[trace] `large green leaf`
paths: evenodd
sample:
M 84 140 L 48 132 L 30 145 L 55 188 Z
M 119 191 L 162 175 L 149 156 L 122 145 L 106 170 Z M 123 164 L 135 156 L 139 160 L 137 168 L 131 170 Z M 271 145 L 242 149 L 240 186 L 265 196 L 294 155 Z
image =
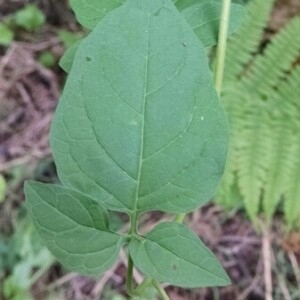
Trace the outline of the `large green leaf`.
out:
M 221 17 L 222 7 L 221 3 L 212 1 L 208 2 L 203 2 L 199 1 L 202 3 L 190 6 L 182 10 L 182 13 L 185 18 L 205 47 L 209 47 L 217 44 Z M 228 34 L 230 35 L 234 33 L 242 22 L 245 14 L 245 9 L 243 5 L 236 4 L 232 4 L 229 25 Z
M 123 238 L 119 235 L 111 231 L 108 224 L 108 216 L 106 210 L 98 203 L 84 195 L 79 193 L 57 185 L 49 185 L 31 182 L 27 182 L 25 186 L 25 192 L 27 201 L 27 205 L 36 230 L 46 245 L 50 250 L 68 269 L 85 274 L 98 274 L 110 268 L 112 264 L 116 261 L 120 248 L 123 242 Z
M 215 256 L 212 253 L 190 229 L 184 225 L 176 223 L 161 223 L 152 231 L 144 237 L 135 238 L 130 243 L 129 248 L 130 254 L 136 266 L 144 273 L 149 276 L 157 279 L 163 282 L 167 282 L 173 285 L 189 288 L 197 287 L 224 286 L 230 284 L 230 280 Z
M 205 51 L 201 44 L 171 1 L 155 0 L 128 0 L 125 4 L 105 18 L 81 44 L 78 51 L 55 116 L 51 131 L 51 143 L 60 179 L 63 184 L 84 193 L 105 204 L 108 208 L 127 212 L 157 210 L 177 213 L 189 211 L 207 202 L 214 194 L 222 174 L 226 158 L 228 134 L 227 122 L 215 90 Z

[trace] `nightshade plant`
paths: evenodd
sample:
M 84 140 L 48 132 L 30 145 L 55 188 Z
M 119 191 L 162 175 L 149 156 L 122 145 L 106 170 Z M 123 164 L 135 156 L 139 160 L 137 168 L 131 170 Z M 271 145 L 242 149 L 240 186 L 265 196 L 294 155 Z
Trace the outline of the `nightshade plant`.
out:
M 138 218 L 143 213 L 156 210 L 176 214 L 186 213 L 206 203 L 214 194 L 224 169 L 228 142 L 228 125 L 214 86 L 205 50 L 189 24 L 171 0 L 137 0 L 117 1 L 74 1 L 73 6 L 81 23 L 93 31 L 83 39 L 75 53 L 66 85 L 52 124 L 50 140 L 61 185 L 27 182 L 25 188 L 28 208 L 37 232 L 54 255 L 70 270 L 84 274 L 97 275 L 109 269 L 117 259 L 121 247 L 128 248 L 128 265 L 127 290 L 130 295 L 140 294 L 145 286 L 151 282 L 160 292 L 163 298 L 168 299 L 158 282 L 164 282 L 183 287 L 226 286 L 230 280 L 214 255 L 189 228 L 176 222 L 161 223 L 143 237 L 138 231 Z M 131 224 L 129 232 L 124 235 L 111 231 L 108 210 L 123 212 L 130 216 Z M 138 289 L 133 289 L 132 270 L 134 265 L 145 274 L 145 280 Z M 220 9 L 218 15 L 207 17 L 204 23 L 219 17 Z M 188 2 L 193 6 L 195 1 L 176 1 L 177 5 Z M 100 2 L 106 10 L 95 9 Z M 207 27 L 203 24 L 198 31 L 203 33 Z M 92 12 L 98 13 L 99 19 L 94 18 Z M 95 8 L 86 12 L 84 8 Z

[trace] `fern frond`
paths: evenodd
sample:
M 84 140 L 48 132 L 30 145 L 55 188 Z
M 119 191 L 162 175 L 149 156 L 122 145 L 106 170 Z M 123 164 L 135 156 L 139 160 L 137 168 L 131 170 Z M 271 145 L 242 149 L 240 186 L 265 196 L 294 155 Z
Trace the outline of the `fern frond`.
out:
M 278 86 L 277 91 L 278 98 L 278 102 L 287 107 L 285 109 L 289 111 L 290 116 L 294 116 L 295 118 L 293 120 L 295 124 L 299 124 L 300 120 L 300 114 L 299 116 L 300 108 L 300 66 L 294 68 L 286 80 L 281 82 Z M 299 29 L 299 34 L 300 32 L 300 27 Z
M 240 129 L 241 134 L 240 135 L 239 140 L 236 141 L 238 148 L 237 160 L 238 166 L 237 175 L 238 173 L 238 184 L 241 194 L 243 197 L 246 209 L 251 219 L 255 222 L 258 213 L 260 209 L 260 202 L 267 172 L 270 137 L 269 127 L 265 121 L 267 118 L 268 112 L 266 104 L 263 102 L 256 101 L 255 99 L 251 99 L 248 103 L 245 103 L 246 109 L 242 118 L 243 125 Z
M 288 122 L 290 126 L 291 136 L 291 140 L 287 146 L 286 153 L 286 163 L 288 164 L 285 175 L 286 181 L 282 185 L 284 193 L 284 208 L 285 218 L 289 229 L 296 227 L 300 227 L 300 65 L 294 69 L 288 78 L 279 85 L 277 95 L 278 99 L 277 104 L 281 111 L 285 111 L 288 116 Z
M 270 13 L 274 4 L 274 0 L 253 0 L 248 4 L 247 9 L 248 13 L 246 14 L 245 19 L 243 23 L 239 29 L 233 36 L 229 43 L 228 47 L 225 72 L 226 76 L 225 81 L 233 81 L 238 79 L 244 71 L 245 68 L 249 63 L 253 57 L 253 53 L 257 53 L 256 52 L 261 41 L 263 35 L 263 31 L 269 19 Z
M 226 65 L 224 91 L 222 99 L 225 109 L 229 116 L 231 129 L 231 140 L 227 168 L 219 191 L 219 203 L 224 203 L 228 206 L 235 203 L 235 187 L 238 186 L 239 192 L 243 199 L 245 207 L 252 221 L 256 222 L 258 213 L 262 211 L 269 222 L 272 218 L 280 200 L 284 200 L 285 219 L 291 229 L 297 222 L 300 227 L 300 66 L 295 67 L 295 63 L 300 53 L 300 18 L 296 17 L 279 33 L 265 49 L 264 54 L 256 53 L 274 1 L 251 0 L 249 7 L 249 14 L 248 18 L 229 44 Z
M 218 191 L 217 198 L 218 203 L 228 208 L 235 207 L 240 201 L 241 196 L 239 194 L 238 188 L 236 183 L 237 181 L 237 175 L 236 173 L 238 169 L 237 165 L 237 161 L 238 151 L 237 142 L 241 133 L 239 130 L 243 125 L 242 121 L 243 119 L 244 110 L 245 106 L 240 104 L 249 101 L 249 99 L 245 98 L 245 93 L 241 94 L 239 89 L 232 89 L 225 87 L 221 100 L 226 112 L 227 112 L 230 125 L 230 143 L 227 160 L 225 171 Z
M 284 73 L 290 70 L 295 59 L 300 53 L 300 18 L 296 17 L 283 29 L 274 37 L 272 41 L 267 47 L 264 54 L 258 56 L 251 67 L 247 76 L 242 79 L 242 81 L 248 89 L 252 90 L 255 89 L 258 94 L 264 97 L 271 95 L 275 88 L 285 75 Z
M 292 228 L 300 227 L 300 135 L 298 131 L 298 134 L 294 136 L 294 143 L 290 145 L 290 148 L 288 152 L 290 165 L 289 172 L 287 175 L 289 180 L 285 190 L 284 209 L 285 219 L 289 230 L 294 229 Z
M 290 179 L 289 174 L 291 166 L 290 160 L 294 158 L 289 156 L 289 149 L 294 141 L 293 133 L 288 123 L 288 116 L 282 113 L 280 118 L 275 119 L 270 122 L 270 133 L 271 137 L 270 141 L 269 156 L 266 176 L 264 180 L 263 209 L 268 225 L 272 220 L 273 215 L 276 210 L 278 203 L 285 193 L 285 189 Z

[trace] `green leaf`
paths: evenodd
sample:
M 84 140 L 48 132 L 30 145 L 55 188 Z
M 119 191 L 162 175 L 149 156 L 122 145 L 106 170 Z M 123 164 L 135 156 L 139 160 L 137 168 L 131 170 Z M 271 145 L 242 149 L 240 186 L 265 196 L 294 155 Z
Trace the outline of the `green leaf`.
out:
M 226 158 L 228 135 L 227 121 L 215 90 L 205 51 L 188 25 L 171 1 L 155 0 L 128 0 L 124 5 L 107 16 L 81 44 L 67 82 L 52 125 L 50 139 L 60 179 L 64 185 L 77 190 L 104 204 L 110 209 L 123 211 L 128 213 L 158 210 L 175 213 L 188 212 L 205 203 L 214 196 L 216 188 L 222 175 Z
M 88 29 L 93 29 L 106 14 L 112 10 L 120 6 L 126 0 L 70 0 L 71 6 L 76 15 L 77 19 L 81 25 Z
M 47 68 L 52 68 L 55 64 L 56 63 L 56 59 L 54 55 L 51 51 L 45 51 L 41 53 L 38 59 L 41 64 Z
M 222 4 L 217 2 L 206 2 L 190 6 L 182 10 L 182 13 L 185 18 L 205 47 L 209 47 L 217 44 L 222 8 Z M 245 14 L 245 9 L 243 5 L 235 4 L 231 4 L 231 11 L 228 34 L 230 35 L 234 33 L 242 22 Z
M 187 288 L 217 286 L 225 286 L 230 284 L 230 280 L 215 256 L 189 228 L 184 225 L 176 223 L 161 223 L 143 238 L 136 238 L 131 241 L 129 247 L 130 254 L 135 264 L 143 273 L 160 281 Z
M 27 182 L 25 186 L 25 193 L 27 201 L 27 206 L 37 232 L 51 252 L 69 269 L 84 274 L 98 274 L 110 268 L 112 264 L 116 261 L 120 248 L 123 242 L 123 238 L 109 229 L 107 212 L 102 206 L 86 196 L 58 185 L 49 185 L 32 182 Z
M 78 42 L 83 38 L 83 33 L 79 32 L 72 32 L 64 30 L 59 30 L 58 35 L 58 37 L 63 44 L 66 49 L 67 47 L 67 49 L 71 47 Z
M 0 205 L 5 199 L 5 197 L 7 188 L 7 184 L 5 179 L 1 174 L 0 176 Z
M 6 25 L 2 23 L 0 23 L 0 45 L 3 46 L 9 46 L 12 41 L 13 41 L 14 35 L 13 31 Z
M 23 9 L 18 11 L 15 15 L 15 20 L 16 24 L 25 29 L 29 31 L 32 31 L 41 27 L 45 22 L 45 16 L 41 10 L 35 5 L 31 4 L 27 4 Z
M 205 47 L 210 47 L 217 44 L 219 27 L 222 8 L 222 3 L 217 1 L 199 0 L 177 1 L 173 0 L 177 7 L 182 13 L 183 15 Z M 100 14 L 98 13 L 101 9 L 107 13 L 111 10 L 120 5 L 124 0 L 112 1 L 107 2 L 113 6 L 108 7 L 106 2 L 97 1 L 91 5 L 86 7 L 86 10 L 81 8 L 87 4 L 85 4 L 86 0 L 75 0 L 73 3 L 73 8 L 80 22 L 84 25 L 86 18 L 93 18 L 93 22 L 89 25 L 92 30 L 100 20 L 104 17 L 104 13 Z M 237 29 L 243 20 L 245 14 L 245 10 L 244 6 L 236 4 L 232 4 L 231 11 L 231 15 L 229 25 L 229 35 L 233 34 Z M 78 46 L 78 43 L 76 48 L 75 44 L 70 50 L 68 49 L 62 58 L 60 64 L 64 71 L 68 73 L 71 69 Z M 119 4 L 115 6 L 116 3 L 120 3 Z
M 215 0 L 178 0 L 180 1 L 173 0 L 173 1 L 180 12 L 181 11 L 199 38 L 206 47 L 207 47 L 217 44 L 218 33 L 222 8 L 222 2 Z M 77 18 L 82 25 L 89 29 L 93 29 L 106 14 L 112 10 L 120 6 L 125 0 L 106 0 L 102 1 L 96 0 L 71 0 L 72 7 L 76 14 Z M 231 16 L 229 26 L 229 35 L 236 31 L 243 19 L 245 12 L 244 6 L 233 3 L 231 7 Z
M 69 73 L 70 72 L 78 49 L 81 42 L 82 41 L 78 41 L 69 47 L 61 58 L 59 62 L 59 66 L 67 73 Z

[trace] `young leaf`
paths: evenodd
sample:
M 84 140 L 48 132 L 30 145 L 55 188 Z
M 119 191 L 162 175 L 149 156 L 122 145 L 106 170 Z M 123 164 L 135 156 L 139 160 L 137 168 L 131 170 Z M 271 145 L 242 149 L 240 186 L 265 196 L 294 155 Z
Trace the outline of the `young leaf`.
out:
M 222 4 L 218 2 L 205 2 L 190 6 L 182 10 L 182 13 L 185 18 L 205 47 L 209 47 L 217 44 L 222 8 Z M 242 22 L 245 14 L 245 9 L 243 5 L 235 4 L 231 4 L 231 13 L 230 17 L 228 35 L 230 35 L 234 33 Z
M 131 241 L 129 247 L 130 254 L 135 264 L 143 273 L 160 281 L 187 288 L 217 286 L 225 286 L 230 284 L 230 280 L 215 256 L 212 253 L 190 229 L 184 225 L 176 223 L 161 223 L 143 238 L 136 238 Z
M 81 25 L 88 29 L 93 29 L 99 22 L 107 13 L 121 5 L 126 0 L 70 0 L 71 6 L 76 15 L 77 20 L 79 21 Z
M 69 269 L 84 274 L 98 274 L 110 268 L 112 264 L 116 261 L 120 248 L 123 242 L 123 238 L 119 235 L 111 231 L 108 224 L 108 216 L 106 210 L 98 203 L 84 195 L 57 185 L 49 185 L 31 182 L 27 182 L 25 186 L 25 193 L 27 201 L 27 205 L 36 230 L 43 241 L 52 253 Z
M 0 23 L 0 46 L 9 46 L 10 44 L 13 40 L 14 36 L 14 32 L 6 25 L 4 23 Z
M 69 73 L 71 70 L 75 57 L 76 53 L 81 42 L 82 41 L 78 41 L 73 44 L 73 45 L 69 47 L 61 58 L 59 62 L 59 66 L 67 73 Z
M 23 8 L 23 9 L 18 11 L 15 16 L 15 18 L 16 24 L 29 31 L 32 31 L 39 28 L 40 27 L 45 23 L 46 18 L 44 14 L 37 6 L 32 4 L 28 4 L 28 5 Z
M 128 213 L 157 210 L 175 213 L 187 212 L 207 202 L 214 194 L 222 174 L 226 158 L 228 135 L 227 121 L 215 90 L 205 51 L 188 25 L 171 1 L 155 0 L 128 0 L 125 4 L 108 15 L 80 45 L 53 122 L 51 132 L 51 143 L 60 179 L 64 185 L 75 189 L 101 202 L 111 209 L 123 211 Z
M 5 196 L 7 191 L 7 184 L 5 179 L 4 176 L 3 177 L 0 173 L 0 204 L 5 200 Z

